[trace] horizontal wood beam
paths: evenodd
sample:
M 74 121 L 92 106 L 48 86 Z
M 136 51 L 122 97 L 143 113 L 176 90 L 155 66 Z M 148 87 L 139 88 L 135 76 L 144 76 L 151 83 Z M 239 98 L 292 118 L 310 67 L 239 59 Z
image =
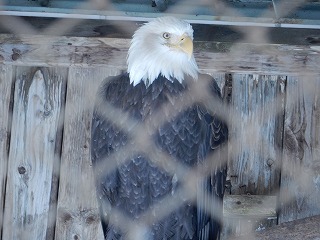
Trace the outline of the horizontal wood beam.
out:
M 126 69 L 126 60 L 128 47 L 130 43 L 130 39 L 108 38 L 95 38 L 52 36 L 30 35 L 20 35 L 19 37 L 9 34 L 0 34 L 0 62 L 8 65 L 27 66 L 61 66 L 102 67 L 106 66 L 118 69 Z M 320 57 L 320 50 L 309 46 L 302 46 L 271 44 L 256 44 L 234 43 L 205 41 L 203 42 L 195 42 L 195 57 L 201 70 L 208 73 L 222 72 L 252 73 L 274 75 L 312 75 L 319 74 Z
M 223 213 L 224 217 L 239 218 L 277 218 L 276 208 L 277 202 L 277 196 L 253 195 L 224 195 L 224 201 L 223 205 L 224 205 Z
M 255 195 L 224 195 L 223 210 L 224 221 L 221 236 L 222 239 L 233 239 L 234 236 L 238 237 L 247 236 L 247 240 L 248 239 L 253 239 L 251 235 L 258 230 L 274 226 L 277 221 L 277 214 L 276 210 L 277 202 L 277 196 Z M 250 233 L 250 237 L 246 235 Z

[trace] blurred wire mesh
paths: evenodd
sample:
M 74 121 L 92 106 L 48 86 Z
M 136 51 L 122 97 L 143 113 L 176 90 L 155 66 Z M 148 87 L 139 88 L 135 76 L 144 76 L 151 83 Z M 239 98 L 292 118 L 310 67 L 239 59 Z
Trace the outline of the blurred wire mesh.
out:
M 304 139 L 302 136 L 307 124 L 316 124 L 317 117 L 308 121 L 304 119 L 295 119 L 290 122 L 291 115 L 283 118 L 284 138 L 290 139 L 282 146 L 273 145 L 269 148 L 270 141 L 274 141 L 272 133 L 266 133 L 262 127 L 278 116 L 284 114 L 284 103 L 291 108 L 295 109 L 300 107 L 300 96 L 312 96 L 314 112 L 318 109 L 319 74 L 309 74 L 302 69 L 295 74 L 296 88 L 287 88 L 285 97 L 278 95 L 264 102 L 248 114 L 230 104 L 222 104 L 208 95 L 206 83 L 196 82 L 189 92 L 183 95 L 181 99 L 175 99 L 174 110 L 167 105 L 154 116 L 150 116 L 145 125 L 141 125 L 124 113 L 111 106 L 106 106 L 105 116 L 133 136 L 134 148 L 128 148 L 124 151 L 114 153 L 111 157 L 122 160 L 142 148 L 149 157 L 152 162 L 170 172 L 178 175 L 179 179 L 183 179 L 184 185 L 180 192 L 166 198 L 144 214 L 139 221 L 132 221 L 111 207 L 110 221 L 119 227 L 129 231 L 131 239 L 142 239 L 146 233 L 149 225 L 165 216 L 182 204 L 181 199 L 195 200 L 197 194 L 203 195 L 203 200 L 212 201 L 214 207 L 210 209 L 203 209 L 223 223 L 223 217 L 216 214 L 215 209 L 223 207 L 205 193 L 196 192 L 198 182 L 209 174 L 211 170 L 220 164 L 225 163 L 257 148 L 262 148 L 261 152 L 274 151 L 274 157 L 282 160 L 281 164 L 277 163 L 276 168 L 289 178 L 287 189 L 293 189 L 296 194 L 303 189 L 302 197 L 320 193 L 308 185 L 312 183 L 317 185 L 320 192 L 320 181 L 319 146 L 310 146 L 310 139 Z M 269 43 L 269 31 L 267 27 L 281 27 L 315 29 L 320 29 L 320 3 L 316 1 L 297 0 L 293 1 L 279 0 L 245 0 L 233 1 L 224 0 L 202 1 L 160 0 L 140 1 L 136 0 L 110 1 L 106 0 L 66 1 L 43 0 L 33 1 L 8 1 L 0 0 L 0 24 L 11 32 L 18 36 L 25 34 L 61 36 L 87 19 L 112 20 L 112 25 L 117 29 L 131 33 L 134 24 L 122 21 L 146 21 L 157 16 L 172 15 L 180 17 L 197 24 L 214 24 L 227 25 L 244 35 L 242 42 L 261 43 Z M 154 151 L 155 147 L 150 138 L 152 132 L 168 118 L 172 118 L 177 111 L 189 106 L 196 101 L 204 102 L 206 106 L 228 122 L 230 133 L 228 145 L 216 152 L 195 169 L 190 169 L 171 160 L 167 153 Z M 35 28 L 25 17 L 49 17 L 56 18 L 49 25 L 39 29 Z M 305 165 L 291 159 L 302 159 L 305 151 L 312 151 L 307 155 L 310 159 Z M 107 172 L 111 172 L 118 166 L 104 164 L 97 169 Z M 286 194 L 281 203 L 285 205 L 297 197 Z M 94 99 L 98 86 L 93 86 L 90 93 L 89 99 Z M 272 195 L 281 196 L 281 188 L 268 192 Z M 247 55 L 246 49 L 235 49 L 237 55 Z M 288 77 L 280 76 L 284 79 L 282 88 L 286 87 Z M 311 137 L 319 140 L 319 132 L 315 132 Z M 233 147 L 240 141 L 245 148 Z M 233 52 L 229 52 L 226 61 L 233 58 Z M 297 93 L 297 89 L 304 91 L 304 95 Z M 224 152 L 229 147 L 228 155 L 220 153 Z M 315 203 L 315 208 L 320 209 L 319 203 Z M 217 162 L 212 162 L 211 159 L 221 159 Z M 311 173 L 311 169 L 315 170 L 318 175 Z M 52 37 L 53 44 L 58 38 Z M 222 92 L 226 86 L 222 83 Z M 254 231 L 250 236 L 254 240 Z M 242 28 L 249 25 L 253 28 Z M 261 48 L 261 52 L 269 50 Z M 258 77 L 256 81 L 264 81 Z M 299 149 L 293 153 L 291 149 Z M 247 164 L 255 165 L 254 161 Z M 286 125 L 287 120 L 290 124 Z

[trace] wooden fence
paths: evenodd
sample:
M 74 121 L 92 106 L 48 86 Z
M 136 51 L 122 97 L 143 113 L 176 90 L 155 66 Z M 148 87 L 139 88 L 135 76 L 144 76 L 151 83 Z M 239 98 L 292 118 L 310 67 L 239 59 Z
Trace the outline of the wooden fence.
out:
M 90 132 L 93 102 L 93 97 L 100 82 L 108 76 L 117 74 L 121 69 L 125 69 L 125 63 L 129 40 L 122 39 L 28 36 L 0 35 L 0 207 L 0 224 L 3 240 L 18 239 L 102 239 L 102 233 L 96 200 L 90 156 Z M 230 116 L 237 116 L 239 123 L 229 126 L 230 136 L 228 167 L 229 188 L 231 195 L 273 195 L 277 197 L 279 223 L 320 214 L 320 97 L 320 52 L 307 46 L 235 44 L 226 45 L 220 50 L 222 43 L 206 42 L 198 42 L 195 46 L 195 55 L 200 68 L 204 72 L 212 74 L 217 80 L 222 89 L 228 88 L 230 111 Z M 255 126 L 256 131 L 247 131 L 247 125 Z

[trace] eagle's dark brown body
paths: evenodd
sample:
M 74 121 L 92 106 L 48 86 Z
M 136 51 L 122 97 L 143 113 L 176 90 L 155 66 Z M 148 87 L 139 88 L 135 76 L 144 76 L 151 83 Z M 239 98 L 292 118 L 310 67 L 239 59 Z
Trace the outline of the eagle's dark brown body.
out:
M 131 118 L 142 123 L 151 115 L 157 113 L 164 104 L 170 104 L 172 98 L 180 97 L 188 88 L 187 82 L 181 84 L 177 81 L 170 81 L 160 76 L 148 87 L 142 82 L 135 86 L 129 83 L 129 75 L 125 73 L 108 79 L 97 97 L 92 126 L 92 159 L 95 167 L 101 164 L 114 164 L 115 159 L 107 157 L 113 153 L 124 150 L 131 142 L 132 136 L 112 123 L 101 111 L 105 102 L 129 114 Z M 105 174 L 97 169 L 97 189 L 102 215 L 108 217 L 109 205 L 123 213 L 128 218 L 138 220 L 151 207 L 160 202 L 164 197 L 174 195 L 181 186 L 181 182 L 176 181 L 176 176 L 153 164 L 143 149 L 137 154 L 131 155 L 124 163 L 118 164 L 116 169 L 110 173 Z M 189 168 L 197 166 L 213 151 L 227 140 L 228 131 L 226 125 L 216 116 L 211 116 L 201 103 L 195 103 L 162 125 L 153 133 L 151 138 L 159 149 L 170 155 L 176 161 Z M 187 201 L 178 208 L 155 223 L 150 223 L 150 230 L 147 234 L 146 239 L 158 240 L 163 239 L 216 239 L 220 230 L 219 224 L 194 203 Z M 222 166 L 212 170 L 212 174 L 207 177 L 202 185 L 206 193 L 222 201 L 226 172 L 226 168 Z M 103 220 L 105 239 L 126 239 L 127 233 L 108 222 L 108 218 Z M 215 81 L 211 79 L 210 92 L 221 100 L 219 88 Z M 208 159 L 212 161 L 219 161 L 216 159 Z M 223 210 L 218 208 L 218 212 Z

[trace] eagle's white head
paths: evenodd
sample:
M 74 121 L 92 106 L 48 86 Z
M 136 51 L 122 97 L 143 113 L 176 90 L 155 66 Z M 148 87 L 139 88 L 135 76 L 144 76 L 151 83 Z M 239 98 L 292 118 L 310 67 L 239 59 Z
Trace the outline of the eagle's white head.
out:
M 134 86 L 143 81 L 148 87 L 160 74 L 170 80 L 176 79 L 180 82 L 182 82 L 185 74 L 190 76 L 195 79 L 198 77 L 198 67 L 193 55 L 193 30 L 190 24 L 182 20 L 172 17 L 159 17 L 151 22 L 145 24 L 134 33 L 128 53 L 127 64 L 128 62 L 128 70 L 130 81 Z

